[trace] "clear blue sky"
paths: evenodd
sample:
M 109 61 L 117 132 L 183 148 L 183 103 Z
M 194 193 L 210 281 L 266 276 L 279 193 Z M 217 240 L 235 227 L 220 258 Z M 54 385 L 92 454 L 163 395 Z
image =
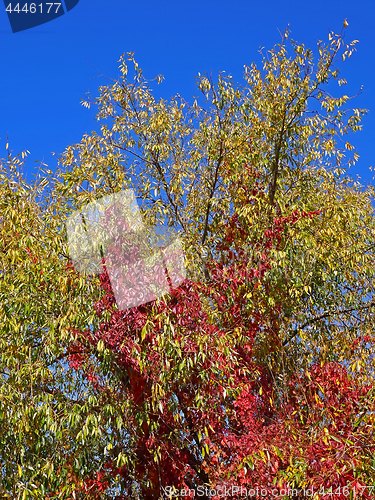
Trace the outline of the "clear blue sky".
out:
M 237 82 L 242 80 L 243 65 L 260 61 L 258 50 L 260 46 L 269 49 L 281 40 L 278 30 L 283 31 L 289 23 L 292 38 L 314 48 L 318 39 L 327 40 L 329 29 L 340 33 L 345 17 L 349 23 L 345 40 L 358 39 L 357 51 L 347 63 L 342 64 L 342 76 L 348 80 L 347 93 L 356 94 L 362 84 L 366 91 L 353 102 L 353 107 L 367 107 L 371 112 L 364 118 L 364 129 L 352 138 L 361 157 L 359 163 L 350 170 L 352 175 L 359 174 L 365 182 L 373 178 L 368 166 L 375 165 L 373 148 L 375 141 L 375 0 L 315 0 L 310 2 L 302 0 L 227 0 L 161 0 L 157 1 L 103 0 L 80 0 L 77 6 L 61 17 L 41 26 L 13 34 L 3 5 L 0 6 L 1 77 L 0 82 L 0 158 L 5 156 L 6 135 L 15 154 L 27 148 L 31 153 L 26 162 L 27 176 L 37 168 L 37 161 L 44 160 L 54 171 L 58 162 L 51 152 L 61 153 L 69 145 L 80 140 L 82 135 L 97 128 L 93 110 L 88 110 L 79 103 L 87 91 L 96 97 L 98 86 L 106 83 L 93 66 L 109 77 L 116 78 L 119 73 L 117 60 L 123 52 L 133 51 L 146 76 L 151 78 L 162 72 L 166 79 L 158 89 L 158 94 L 166 99 L 177 92 L 187 99 L 195 92 L 195 74 L 212 71 L 214 78 L 220 69 L 232 74 Z

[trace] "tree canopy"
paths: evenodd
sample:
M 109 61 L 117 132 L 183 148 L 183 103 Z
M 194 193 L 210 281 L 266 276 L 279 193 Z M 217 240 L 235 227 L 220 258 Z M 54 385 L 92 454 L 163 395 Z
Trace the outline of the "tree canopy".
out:
M 8 148 L 0 168 L 0 491 L 4 498 L 104 499 L 215 498 L 222 496 L 261 498 L 332 498 L 375 498 L 372 490 L 375 473 L 374 412 L 374 190 L 349 176 L 347 170 L 359 157 L 349 140 L 360 127 L 365 110 L 350 107 L 351 96 L 339 94 L 346 81 L 340 77 L 338 62 L 351 56 L 357 41 L 346 44 L 342 34 L 330 33 L 328 43 L 318 42 L 317 54 L 291 39 L 287 30 L 278 45 L 264 54 L 260 69 L 254 63 L 244 68 L 244 85 L 236 85 L 231 77 L 220 74 L 216 82 L 205 74 L 197 77 L 198 96 L 189 102 L 178 95 L 168 100 L 154 98 L 152 87 L 163 79 L 146 80 L 132 53 L 120 57 L 121 78 L 99 88 L 99 97 L 83 101 L 84 106 L 97 106 L 100 131 L 85 135 L 79 143 L 69 146 L 61 157 L 59 171 L 41 170 L 33 183 L 26 183 L 22 174 L 23 156 L 14 156 Z M 71 213 L 100 198 L 128 189 L 134 190 L 145 225 L 152 228 L 161 223 L 179 232 L 187 274 L 182 283 L 157 299 L 121 311 L 116 303 L 105 260 L 99 276 L 77 271 L 70 257 L 65 225 Z

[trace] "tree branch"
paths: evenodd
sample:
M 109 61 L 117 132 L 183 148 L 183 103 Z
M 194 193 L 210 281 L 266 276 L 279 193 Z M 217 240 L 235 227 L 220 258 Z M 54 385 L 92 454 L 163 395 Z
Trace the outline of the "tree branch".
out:
M 349 313 L 355 311 L 359 311 L 369 309 L 375 305 L 375 302 L 372 301 L 370 304 L 360 307 L 359 308 L 355 307 L 345 309 L 337 311 L 327 311 L 311 319 L 306 322 L 300 327 L 295 329 L 290 337 L 283 342 L 283 346 L 286 346 L 293 338 L 297 336 L 299 331 L 304 329 L 311 324 L 326 318 L 330 316 Z
M 283 118 L 282 125 L 278 141 L 275 141 L 275 160 L 274 165 L 273 176 L 269 191 L 269 203 L 271 206 L 273 205 L 276 192 L 278 174 L 279 170 L 279 163 L 281 146 L 284 134 L 285 121 L 286 117 L 286 111 L 285 109 Z

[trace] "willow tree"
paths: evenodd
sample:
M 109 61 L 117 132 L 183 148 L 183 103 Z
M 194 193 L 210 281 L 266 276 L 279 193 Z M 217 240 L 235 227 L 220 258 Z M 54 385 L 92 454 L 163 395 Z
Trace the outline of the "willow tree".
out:
M 366 493 L 362 488 L 373 475 L 373 254 L 374 248 L 373 189 L 350 179 L 345 172 L 359 157 L 345 136 L 360 129 L 363 110 L 350 108 L 348 95 L 332 96 L 346 81 L 340 77 L 337 62 L 352 55 L 356 41 L 346 45 L 342 36 L 330 32 L 328 43 L 319 42 L 316 64 L 311 50 L 290 39 L 287 31 L 280 44 L 264 55 L 261 69 L 254 64 L 244 69 L 244 85 L 235 85 L 231 77 L 220 74 L 216 83 L 204 75 L 197 78 L 200 95 L 189 102 L 179 96 L 157 100 L 132 54 L 120 58 L 121 78 L 99 89 L 99 98 L 82 102 L 85 106 L 97 105 L 100 128 L 65 150 L 57 176 L 47 171 L 34 186 L 27 186 L 19 175 L 19 161 L 10 155 L 3 161 L 1 215 L 2 276 L 1 283 L 1 417 L 2 489 L 12 498 L 71 498 L 115 498 L 117 494 L 147 499 L 199 490 L 207 498 L 206 488 L 267 488 L 296 488 L 303 497 L 303 488 L 335 488 L 338 495 Z M 135 191 L 144 222 L 150 227 L 162 224 L 176 229 L 183 243 L 187 278 L 179 287 L 152 301 L 123 311 L 117 307 L 105 264 L 99 277 L 77 272 L 70 260 L 64 224 L 72 212 L 127 188 Z M 43 195 L 40 190 L 49 182 L 52 188 Z M 128 77 L 128 61 L 132 64 L 133 78 Z

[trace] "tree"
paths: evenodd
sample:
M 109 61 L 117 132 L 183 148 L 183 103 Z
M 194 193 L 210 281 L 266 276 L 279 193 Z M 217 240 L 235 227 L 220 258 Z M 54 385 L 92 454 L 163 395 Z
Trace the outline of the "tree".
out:
M 331 97 L 333 83 L 345 84 L 336 67 L 337 59 L 351 56 L 356 41 L 345 46 L 342 35 L 330 33 L 328 45 L 318 43 L 319 57 L 316 67 L 310 50 L 290 39 L 287 31 L 280 44 L 263 57 L 263 70 L 245 66 L 245 87 L 234 86 L 231 78 L 220 75 L 217 83 L 202 75 L 197 80 L 204 102 L 196 98 L 192 105 L 178 97 L 156 100 L 132 53 L 127 56 L 134 66 L 134 81 L 129 81 L 125 56 L 120 59 L 121 80 L 100 88 L 100 97 L 83 103 L 97 105 L 101 128 L 65 150 L 57 176 L 47 170 L 35 185 L 27 186 L 18 173 L 20 160 L 9 155 L 3 162 L 1 244 L 4 254 L 1 285 L 1 326 L 2 402 L 1 450 L 3 454 L 2 487 L 11 498 L 111 498 L 155 499 L 175 493 L 179 499 L 199 491 L 203 499 L 227 492 L 240 499 L 242 486 L 250 496 L 289 497 L 288 487 L 302 498 L 308 496 L 307 487 L 324 499 L 333 491 L 342 499 L 348 494 L 372 498 L 371 490 L 363 488 L 374 476 L 373 405 L 373 268 L 374 248 L 373 189 L 350 179 L 344 170 L 359 157 L 343 136 L 359 129 L 364 110 L 346 108 L 349 96 Z M 117 307 L 106 267 L 98 277 L 77 273 L 69 259 L 64 224 L 70 213 L 101 197 L 130 187 L 135 191 L 145 223 L 152 228 L 159 223 L 178 229 L 183 245 L 188 276 L 183 284 L 156 300 L 121 312 Z M 42 197 L 41 188 L 50 182 L 52 189 Z

